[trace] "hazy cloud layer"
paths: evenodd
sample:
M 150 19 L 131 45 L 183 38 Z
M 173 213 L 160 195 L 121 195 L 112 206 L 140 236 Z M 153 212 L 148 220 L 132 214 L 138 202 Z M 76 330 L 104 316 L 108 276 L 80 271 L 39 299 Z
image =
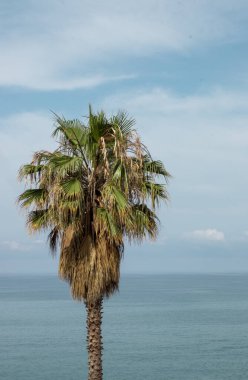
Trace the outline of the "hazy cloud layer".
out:
M 16 251 L 21 252 L 29 251 L 31 248 L 31 247 L 25 244 L 12 240 L 10 241 L 3 241 L 1 244 L 4 250 Z
M 193 49 L 200 48 L 204 45 L 227 43 L 244 39 L 246 24 L 248 16 L 248 3 L 244 1 L 204 0 L 198 1 L 190 0 L 186 2 L 169 0 L 124 2 L 108 1 L 83 1 L 75 0 L 71 2 L 56 0 L 37 2 L 26 0 L 20 2 L 3 0 L 0 6 L 0 37 L 1 59 L 0 86 L 20 86 L 32 89 L 48 90 L 69 89 L 94 86 L 117 79 L 124 79 L 126 74 L 135 74 L 123 72 L 122 60 L 140 56 L 144 57 L 152 53 L 174 52 L 186 54 Z
M 208 228 L 210 229 L 200 230 L 196 230 L 191 232 L 186 235 L 188 238 L 197 239 L 195 240 L 218 241 L 224 241 L 225 239 L 224 233 L 221 231 L 217 231 L 219 230 Z

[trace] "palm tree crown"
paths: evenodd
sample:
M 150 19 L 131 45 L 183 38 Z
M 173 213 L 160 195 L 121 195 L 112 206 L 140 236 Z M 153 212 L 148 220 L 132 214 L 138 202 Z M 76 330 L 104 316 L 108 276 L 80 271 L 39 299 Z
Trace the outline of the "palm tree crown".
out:
M 22 207 L 27 208 L 27 224 L 30 231 L 49 230 L 49 240 L 51 251 L 55 252 L 58 245 L 60 248 L 59 276 L 70 283 L 73 298 L 90 302 L 95 302 L 103 297 L 108 296 L 118 289 L 120 262 L 123 253 L 124 239 L 141 241 L 146 237 L 155 238 L 158 231 L 158 219 L 155 212 L 160 200 L 167 200 L 166 182 L 170 175 L 161 162 L 153 160 L 147 148 L 141 142 L 134 128 L 134 120 L 129 118 L 126 113 L 121 112 L 109 118 L 102 112 L 95 114 L 90 109 L 86 125 L 77 120 L 69 120 L 56 116 L 56 127 L 53 134 L 58 140 L 58 148 L 53 152 L 39 151 L 34 154 L 32 162 L 21 167 L 19 174 L 21 180 L 26 179 L 29 188 L 20 195 L 18 199 Z M 164 179 L 163 183 L 155 182 L 161 175 Z

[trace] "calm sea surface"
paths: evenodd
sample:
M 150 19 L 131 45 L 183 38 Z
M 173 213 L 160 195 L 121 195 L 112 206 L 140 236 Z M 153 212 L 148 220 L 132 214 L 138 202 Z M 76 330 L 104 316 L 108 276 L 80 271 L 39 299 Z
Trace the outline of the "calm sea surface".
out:
M 161 275 L 159 276 L 123 276 L 120 292 L 109 300 L 105 301 L 104 308 L 103 334 L 104 338 L 104 380 L 225 380 L 229 379 L 248 380 L 248 275 Z M 87 370 L 85 318 L 84 306 L 71 300 L 67 285 L 53 276 L 0 276 L 0 380 L 70 380 L 87 379 Z

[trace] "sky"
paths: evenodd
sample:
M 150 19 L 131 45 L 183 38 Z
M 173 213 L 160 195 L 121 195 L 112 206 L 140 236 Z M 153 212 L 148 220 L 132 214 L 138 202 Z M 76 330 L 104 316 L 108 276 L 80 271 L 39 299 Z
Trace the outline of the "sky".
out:
M 136 121 L 136 128 L 143 141 L 149 148 L 154 158 L 162 160 L 172 177 L 168 186 L 170 202 L 159 209 L 159 216 L 161 221 L 160 234 L 157 242 L 146 241 L 141 245 L 126 246 L 122 269 L 123 273 L 215 273 L 248 272 L 248 69 L 248 30 L 248 2 L 244 0 L 189 0 L 185 1 L 167 0 L 106 1 L 66 0 L 1 0 L 0 5 L 0 156 L 2 166 L 0 180 L 1 223 L 0 234 L 0 273 L 57 273 L 57 260 L 50 257 L 45 234 L 29 236 L 25 226 L 25 215 L 16 206 L 16 198 L 25 187 L 16 180 L 19 166 L 30 161 L 34 152 L 41 149 L 53 149 L 57 146 L 50 136 L 55 125 L 52 111 L 67 118 L 85 118 L 90 103 L 95 111 L 102 109 L 109 115 L 125 109 Z

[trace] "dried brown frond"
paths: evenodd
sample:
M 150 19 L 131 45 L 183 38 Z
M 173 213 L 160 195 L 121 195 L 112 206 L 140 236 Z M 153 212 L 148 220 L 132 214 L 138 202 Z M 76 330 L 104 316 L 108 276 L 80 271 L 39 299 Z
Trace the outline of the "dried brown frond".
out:
M 118 289 L 120 270 L 120 263 L 122 252 L 121 247 L 109 244 L 106 238 L 98 241 L 96 245 L 92 243 L 90 236 L 87 236 L 84 240 L 80 249 L 75 249 L 73 242 L 73 232 L 71 229 L 63 240 L 63 247 L 61 251 L 59 266 L 59 276 L 70 283 L 72 296 L 74 299 L 81 300 L 83 299 L 89 302 L 93 302 L 102 297 L 108 297 L 115 291 Z

